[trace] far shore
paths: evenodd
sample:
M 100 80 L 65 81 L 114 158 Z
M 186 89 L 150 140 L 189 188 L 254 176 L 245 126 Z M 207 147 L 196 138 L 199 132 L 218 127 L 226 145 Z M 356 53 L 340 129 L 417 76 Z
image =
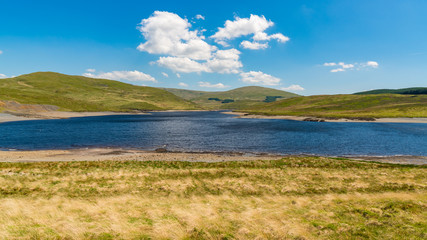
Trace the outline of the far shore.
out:
M 56 119 L 66 119 L 76 117 L 89 117 L 98 116 L 121 115 L 144 115 L 149 114 L 152 112 L 200 112 L 213 111 L 211 110 L 161 110 L 159 111 L 135 112 L 75 112 L 55 111 L 51 111 L 32 113 L 20 113 L 0 112 L 0 123 L 9 122 L 31 120 Z M 371 121 L 367 120 L 342 118 L 338 119 L 321 118 L 305 116 L 286 116 L 282 115 L 274 116 L 250 114 L 242 112 L 228 112 L 226 111 L 222 114 L 227 114 L 234 115 L 238 118 L 259 119 L 279 119 L 300 121 L 329 122 L 367 122 L 390 123 L 427 123 L 427 118 L 377 118 Z
M 262 153 L 221 152 L 183 152 L 169 151 L 162 149 L 155 151 L 116 148 L 115 148 L 82 148 L 84 149 L 49 150 L 44 150 L 24 151 L 20 150 L 0 151 L 0 162 L 61 162 L 84 161 L 175 161 L 198 162 L 215 162 L 238 161 L 277 160 L 291 156 L 314 156 L 312 155 L 286 155 Z M 397 164 L 422 165 L 427 165 L 427 156 L 348 156 L 344 159 L 359 161 L 367 161 Z
M 78 112 L 48 111 L 45 112 L 29 113 L 21 114 L 23 113 L 0 113 L 0 123 L 7 122 L 19 121 L 32 120 L 55 119 L 66 119 L 76 117 L 91 117 L 98 116 L 121 115 L 135 115 L 150 114 L 146 112 L 135 113 L 127 112 Z
M 427 123 L 427 118 L 375 118 L 375 120 L 369 121 L 370 120 L 350 119 L 345 118 L 335 119 L 321 118 L 305 116 L 288 116 L 282 115 L 274 116 L 262 115 L 250 114 L 242 112 L 222 112 L 225 114 L 236 115 L 236 118 L 262 119 L 282 119 L 287 120 L 304 121 L 308 121 L 308 120 L 316 122 L 322 121 L 323 122 L 368 122 L 391 123 Z

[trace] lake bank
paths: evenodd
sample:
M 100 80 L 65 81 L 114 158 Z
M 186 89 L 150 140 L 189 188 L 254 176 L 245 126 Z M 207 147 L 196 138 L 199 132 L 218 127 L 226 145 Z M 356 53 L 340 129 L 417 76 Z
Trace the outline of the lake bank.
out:
M 274 116 L 262 115 L 250 114 L 243 112 L 222 112 L 225 114 L 236 115 L 236 118 L 259 119 L 277 119 L 290 120 L 301 121 L 324 122 L 369 122 L 392 123 L 427 123 L 427 118 L 378 118 L 370 120 L 356 119 L 346 119 L 348 118 L 333 119 L 317 117 L 301 116 L 290 116 L 280 115 Z
M 150 114 L 141 112 L 139 113 L 115 112 L 76 112 L 54 111 L 46 111 L 48 112 L 26 113 L 13 113 L 9 112 L 5 113 L 0 113 L 0 123 L 9 122 L 19 121 L 34 120 L 58 119 L 65 119 L 77 117 L 91 117 L 100 116 L 123 115 L 137 115 Z
M 261 153 L 220 152 L 187 152 L 149 151 L 113 148 L 86 148 L 84 149 L 52 150 L 22 151 L 0 151 L 0 162 L 61 162 L 84 161 L 173 161 L 196 162 L 218 162 L 241 161 L 272 160 L 277 160 L 289 157 L 325 157 L 325 156 L 291 155 L 284 155 Z M 360 161 L 366 161 L 397 164 L 422 165 L 427 165 L 427 156 L 346 156 L 345 158 L 349 160 Z

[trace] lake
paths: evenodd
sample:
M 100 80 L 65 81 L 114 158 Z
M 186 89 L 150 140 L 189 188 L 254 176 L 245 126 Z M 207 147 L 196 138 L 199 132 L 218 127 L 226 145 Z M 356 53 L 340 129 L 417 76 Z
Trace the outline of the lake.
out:
M 231 115 L 214 112 L 156 112 L 149 115 L 121 115 L 50 120 L 41 120 L 0 123 L 0 150 L 7 150 L 17 149 L 22 150 L 36 150 L 104 147 L 118 147 L 132 149 L 153 150 L 157 148 L 166 146 L 167 150 L 180 151 L 198 151 L 242 152 L 263 153 L 294 154 L 310 154 L 332 156 L 359 156 L 364 155 L 379 156 L 406 155 L 427 156 L 427 124 L 405 123 L 376 123 L 372 122 L 356 123 L 303 122 L 299 121 L 271 119 L 243 119 L 235 118 Z

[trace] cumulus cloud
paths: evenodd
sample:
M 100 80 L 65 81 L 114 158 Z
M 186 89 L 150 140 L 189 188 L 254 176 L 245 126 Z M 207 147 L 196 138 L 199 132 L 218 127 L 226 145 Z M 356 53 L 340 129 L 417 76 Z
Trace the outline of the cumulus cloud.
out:
M 158 82 L 155 78 L 148 74 L 141 72 L 134 70 L 136 71 L 116 71 L 101 73 L 84 73 L 83 76 L 93 78 L 107 79 L 114 80 L 118 80 L 139 81 L 145 81 Z
M 0 74 L 0 79 L 3 79 L 8 77 L 4 74 Z
M 160 57 L 158 61 L 157 62 L 160 66 L 168 68 L 176 72 L 190 73 L 194 72 L 198 73 L 203 72 L 209 72 L 209 70 L 207 66 L 206 65 L 186 57 Z
M 290 85 L 289 87 L 284 87 L 280 88 L 281 90 L 288 91 L 304 91 L 305 89 L 299 85 L 292 84 L 294 85 Z
M 205 20 L 205 17 L 203 15 L 199 14 L 198 14 L 194 17 L 197 19 L 201 20 Z
M 279 84 L 281 80 L 278 78 L 264 73 L 260 71 L 252 71 L 248 72 L 244 72 L 240 73 L 241 78 L 241 82 L 242 81 L 246 83 L 253 84 L 265 85 L 270 86 L 277 85 Z
M 333 69 L 329 71 L 333 73 L 339 72 L 343 72 L 346 70 L 342 68 L 336 68 L 338 69 Z
M 214 53 L 212 58 L 206 61 L 200 62 L 189 58 L 177 57 L 160 57 L 157 62 L 160 66 L 168 68 L 176 72 L 189 73 L 195 72 L 197 73 L 206 72 L 210 73 L 214 72 L 219 73 L 239 73 L 239 69 L 243 66 L 239 59 L 240 52 L 235 49 L 231 49 L 227 50 L 219 50 Z
M 180 86 L 183 87 L 188 87 L 189 85 L 185 83 L 181 82 L 177 84 Z
M 227 50 L 219 50 L 215 52 L 214 57 L 206 62 L 206 66 L 207 66 L 209 72 L 228 73 L 232 73 L 236 74 L 240 72 L 240 70 L 239 70 L 243 65 L 239 60 L 241 52 L 236 49 L 231 49 Z
M 334 62 L 328 62 L 323 64 L 323 66 L 328 67 L 338 67 L 331 70 L 329 71 L 333 73 L 340 72 L 344 72 L 347 70 L 360 70 L 370 68 L 378 68 L 379 66 L 379 64 L 377 62 L 373 61 L 366 61 L 368 62 L 358 63 L 352 63 L 352 64 L 341 62 L 336 63 Z
M 211 88 L 224 88 L 229 87 L 221 83 L 216 84 L 212 84 L 208 82 L 198 82 L 198 83 L 200 87 Z
M 246 40 L 244 41 L 242 41 L 240 45 L 242 48 L 255 50 L 262 49 L 266 49 L 268 47 L 268 43 L 251 42 Z
M 176 73 L 177 78 L 181 78 L 181 75 L 178 73 Z
M 374 68 L 378 68 L 379 64 L 377 62 L 373 61 L 369 61 L 365 63 L 366 66 Z
M 235 17 L 234 21 L 228 20 L 225 22 L 224 27 L 220 27 L 216 33 L 211 36 L 217 43 L 224 46 L 228 46 L 227 40 L 229 40 L 248 35 L 252 35 L 253 42 L 252 43 L 246 40 L 241 43 L 241 47 L 249 49 L 264 49 L 269 46 L 264 43 L 259 43 L 259 41 L 269 41 L 273 39 L 283 43 L 289 41 L 289 37 L 287 37 L 280 33 L 269 35 L 264 31 L 268 29 L 275 24 L 270 20 L 267 20 L 264 16 L 260 16 L 251 14 L 250 18 L 243 18 Z
M 165 77 L 168 78 L 170 76 L 166 73 L 164 72 L 160 73 Z
M 155 11 L 151 17 L 142 20 L 138 28 L 146 40 L 146 42 L 140 44 L 137 49 L 152 54 L 163 54 L 172 56 L 197 60 L 206 60 L 211 58 L 211 53 L 216 50 L 216 47 L 210 45 L 204 41 L 204 37 L 199 31 L 195 30 L 194 31 L 188 30 L 191 26 L 187 19 L 182 18 L 176 14 L 168 12 Z
M 87 72 L 93 73 L 96 72 L 96 69 L 86 69 L 86 73 Z

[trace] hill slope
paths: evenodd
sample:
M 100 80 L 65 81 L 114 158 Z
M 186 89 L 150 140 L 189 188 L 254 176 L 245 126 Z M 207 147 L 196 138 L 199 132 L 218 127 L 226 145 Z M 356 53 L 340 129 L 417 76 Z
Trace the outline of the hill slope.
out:
M 202 92 L 194 91 L 193 96 L 199 95 L 200 96 L 191 98 L 191 101 L 195 102 L 195 103 L 208 109 L 241 109 L 258 104 L 263 103 L 267 96 L 280 96 L 283 98 L 287 98 L 299 96 L 299 95 L 292 93 L 275 89 L 268 88 L 255 86 L 249 86 L 247 87 L 243 87 L 227 91 L 219 92 Z M 221 102 L 226 99 L 230 99 L 234 101 L 229 103 L 223 103 Z M 179 96 L 186 97 L 178 93 L 174 93 Z M 182 94 L 187 94 L 189 97 L 189 92 L 185 92 Z M 216 101 L 211 99 L 217 99 Z
M 427 95 L 409 95 L 387 94 L 379 94 L 375 95 L 325 95 L 302 97 L 297 97 L 276 102 L 262 104 L 248 108 L 245 112 L 268 115 L 278 115 L 307 116 L 333 118 L 366 118 L 397 117 L 427 117 Z
M 394 89 L 379 89 L 361 92 L 355 93 L 353 93 L 359 95 L 372 94 L 405 94 L 414 95 L 423 94 L 427 94 L 427 87 L 415 87 L 417 88 L 412 88 Z
M 196 109 L 196 104 L 176 96 L 167 91 L 157 88 L 137 86 L 116 81 L 100 79 L 94 79 L 81 76 L 73 76 L 50 72 L 38 72 L 33 74 L 22 75 L 14 78 L 4 79 L 0 80 L 0 101 L 3 100 L 3 107 L 5 100 L 18 102 L 22 104 L 40 104 L 57 106 L 61 111 L 120 111 L 145 110 L 182 109 Z
M 190 90 L 185 89 L 167 88 L 161 88 L 167 91 L 172 93 L 177 96 L 187 100 L 191 100 L 199 97 L 203 95 L 213 93 L 213 92 L 204 91 Z

